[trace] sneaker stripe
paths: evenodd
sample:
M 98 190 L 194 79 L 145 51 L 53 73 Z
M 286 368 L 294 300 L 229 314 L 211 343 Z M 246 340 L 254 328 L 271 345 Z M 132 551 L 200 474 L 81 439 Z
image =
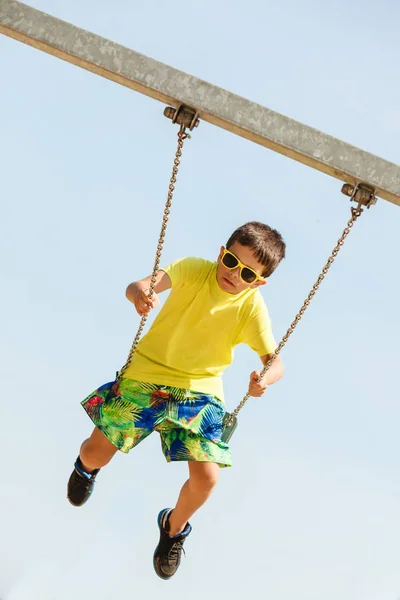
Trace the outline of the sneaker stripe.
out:
M 74 464 L 74 465 L 77 472 L 89 480 L 93 479 L 93 481 L 100 470 L 101 469 L 96 469 L 89 473 L 84 470 L 80 457 L 79 456 Z
M 86 473 L 86 471 L 85 471 L 81 468 L 77 462 L 76 461 L 75 465 L 74 465 L 79 474 L 83 476 L 87 479 L 90 480 L 91 478 L 91 474 Z
M 189 535 L 192 529 L 191 525 L 188 522 L 184 529 L 181 533 L 174 535 L 176 536 L 172 536 L 172 539 L 177 538 L 183 536 L 185 537 Z
M 161 521 L 161 526 L 162 526 L 164 530 L 166 530 L 166 526 L 167 524 L 168 518 L 172 511 L 172 509 L 165 509 L 164 513 L 162 514 Z

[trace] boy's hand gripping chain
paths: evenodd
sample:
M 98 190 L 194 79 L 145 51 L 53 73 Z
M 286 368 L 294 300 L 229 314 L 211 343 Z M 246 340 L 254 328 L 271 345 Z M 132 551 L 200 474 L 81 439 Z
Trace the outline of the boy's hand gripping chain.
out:
M 343 232 L 317 280 L 311 290 L 295 318 L 279 344 L 273 355 L 268 361 L 261 372 L 258 381 L 266 374 L 275 359 L 280 353 L 283 348 L 304 314 L 310 303 L 344 243 L 354 224 L 363 211 L 362 206 L 369 208 L 376 203 L 375 191 L 366 186 L 359 184 L 353 187 L 346 183 L 341 190 L 345 194 L 351 196 L 350 200 L 358 202 L 357 208 L 351 207 L 351 212 L 352 216 Z M 250 397 L 247 392 L 241 402 L 232 413 L 226 413 L 224 418 L 223 427 L 222 441 L 226 443 L 230 440 L 238 424 L 237 418 L 238 414 Z
M 180 129 L 178 133 L 178 146 L 175 155 L 174 163 L 163 216 L 161 229 L 158 241 L 157 249 L 149 290 L 149 299 L 153 296 L 156 281 L 156 277 L 158 272 L 170 210 L 183 148 L 184 141 L 191 136 L 185 132 L 187 127 L 191 130 L 199 125 L 198 113 L 192 109 L 182 105 L 175 109 L 168 106 L 164 111 L 164 115 L 168 118 L 172 119 L 172 122 L 180 124 Z M 125 364 L 117 374 L 117 381 L 121 378 L 129 366 L 141 336 L 147 318 L 144 314 L 141 319 L 140 324 Z

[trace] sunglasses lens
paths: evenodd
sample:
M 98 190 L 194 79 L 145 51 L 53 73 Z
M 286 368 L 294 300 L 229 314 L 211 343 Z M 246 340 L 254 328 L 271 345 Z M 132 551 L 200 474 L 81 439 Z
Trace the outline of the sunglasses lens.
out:
M 234 256 L 231 254 L 227 253 L 223 256 L 222 261 L 222 262 L 227 268 L 232 269 L 238 266 L 238 262 L 235 256 Z
M 242 270 L 241 275 L 243 279 L 246 283 L 250 283 L 254 282 L 256 278 L 256 274 L 251 269 L 244 267 Z

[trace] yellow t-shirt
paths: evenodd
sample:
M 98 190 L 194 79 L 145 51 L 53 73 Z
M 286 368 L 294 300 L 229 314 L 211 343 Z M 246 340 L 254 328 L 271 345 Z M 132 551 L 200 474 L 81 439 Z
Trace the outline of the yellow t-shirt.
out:
M 213 395 L 223 401 L 222 373 L 233 361 L 233 349 L 237 344 L 246 343 L 260 356 L 273 352 L 276 348 L 267 308 L 258 289 L 247 289 L 237 294 L 229 294 L 219 287 L 216 277 L 217 264 L 200 258 L 188 257 L 179 260 L 162 269 L 169 275 L 172 283 L 170 294 L 147 334 L 140 341 L 124 376 L 141 381 L 182 388 Z

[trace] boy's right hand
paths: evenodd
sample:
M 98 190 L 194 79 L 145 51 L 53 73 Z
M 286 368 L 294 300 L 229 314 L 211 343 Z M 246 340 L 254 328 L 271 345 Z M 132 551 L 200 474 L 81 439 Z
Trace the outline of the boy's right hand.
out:
M 134 304 L 137 312 L 141 316 L 147 316 L 153 308 L 157 306 L 160 302 L 158 294 L 161 292 L 171 288 L 171 281 L 169 276 L 164 270 L 159 270 L 156 275 L 155 286 L 151 299 L 150 300 L 149 293 L 153 274 L 139 281 L 130 283 L 126 289 L 125 295 L 128 300 Z
M 150 311 L 157 306 L 160 302 L 159 297 L 154 290 L 151 299 L 149 296 L 150 289 L 137 289 L 135 294 L 133 300 L 137 313 L 141 316 L 145 316 L 149 315 Z

